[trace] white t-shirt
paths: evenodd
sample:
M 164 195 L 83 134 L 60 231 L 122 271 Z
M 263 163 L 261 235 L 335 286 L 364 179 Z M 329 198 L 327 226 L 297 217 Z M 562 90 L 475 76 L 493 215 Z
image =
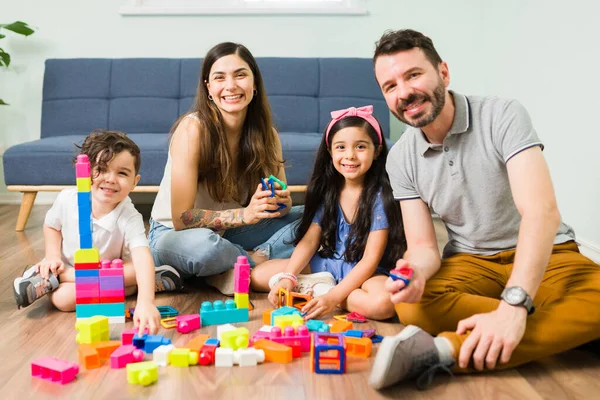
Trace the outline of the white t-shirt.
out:
M 108 214 L 97 220 L 93 217 L 93 231 L 92 238 L 93 246 L 99 250 L 101 260 L 112 260 L 118 258 L 125 259 L 129 258 L 129 251 L 136 247 L 149 247 L 142 216 L 135 208 L 129 196 L 122 201 Z M 72 267 L 74 263 L 74 253 L 80 248 L 79 235 L 79 222 L 77 202 L 77 188 L 71 188 L 61 191 L 53 205 L 46 215 L 45 221 L 46 225 L 61 232 L 63 237 L 62 250 L 62 259 L 66 267 Z

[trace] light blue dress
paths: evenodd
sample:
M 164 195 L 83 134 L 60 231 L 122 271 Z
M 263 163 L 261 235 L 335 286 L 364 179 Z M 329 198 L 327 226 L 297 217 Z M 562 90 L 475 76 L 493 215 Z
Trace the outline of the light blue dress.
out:
M 340 205 L 338 203 L 338 222 L 337 226 L 335 254 L 330 258 L 322 258 L 317 252 L 310 261 L 310 264 L 312 273 L 323 272 L 330 272 L 335 278 L 338 283 L 347 275 L 356 264 L 353 262 L 348 262 L 344 259 L 344 255 L 348 238 L 352 225 L 346 221 Z M 373 207 L 371 227 L 370 232 L 388 228 L 389 226 L 381 197 L 381 193 L 379 193 L 376 199 Z M 323 206 L 317 209 L 312 222 L 317 223 L 320 227 L 324 211 Z M 389 275 L 388 270 L 380 266 L 376 270 L 375 274 L 380 274 Z

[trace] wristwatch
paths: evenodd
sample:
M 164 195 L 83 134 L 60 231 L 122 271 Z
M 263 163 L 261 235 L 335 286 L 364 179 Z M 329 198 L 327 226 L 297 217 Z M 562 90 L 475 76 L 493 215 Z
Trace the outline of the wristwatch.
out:
M 500 298 L 510 305 L 515 306 L 520 306 L 524 307 L 527 311 L 528 315 L 534 314 L 535 309 L 532 299 L 523 288 L 517 286 L 506 288 L 502 291 Z

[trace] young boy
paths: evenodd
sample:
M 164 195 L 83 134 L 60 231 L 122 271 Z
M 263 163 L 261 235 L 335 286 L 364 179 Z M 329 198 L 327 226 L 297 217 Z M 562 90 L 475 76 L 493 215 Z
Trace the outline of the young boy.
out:
M 128 196 L 140 180 L 138 173 L 141 162 L 139 147 L 123 133 L 107 131 L 94 131 L 84 140 L 80 153 L 88 156 L 92 172 L 92 188 L 93 246 L 99 249 L 101 259 L 113 260 L 123 258 L 125 293 L 133 293 L 138 286 L 137 304 L 135 308 L 134 323 L 140 330 L 147 326 L 153 332 L 157 331 L 160 318 L 157 308 L 153 305 L 155 291 L 176 290 L 182 287 L 179 273 L 170 266 L 155 267 L 146 235 L 142 216 L 135 208 Z M 77 206 L 77 188 L 70 188 L 62 191 L 46 215 L 44 226 L 45 256 L 43 260 L 26 270 L 23 276 L 14 280 L 14 293 L 18 308 L 26 307 L 50 292 L 51 302 L 61 311 L 74 311 L 76 302 L 74 262 L 75 251 L 79 249 L 79 232 Z

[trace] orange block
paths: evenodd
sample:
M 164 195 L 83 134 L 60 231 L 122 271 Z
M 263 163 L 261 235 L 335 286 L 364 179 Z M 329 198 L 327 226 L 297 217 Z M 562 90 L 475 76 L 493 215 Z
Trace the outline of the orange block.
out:
M 190 349 L 190 350 L 199 354 L 204 344 L 210 337 L 210 335 L 206 334 L 201 334 L 197 336 L 188 341 L 185 347 L 186 348 Z
M 112 341 L 98 342 L 89 345 L 96 350 L 99 355 L 100 360 L 106 360 L 110 359 L 111 354 L 121 345 L 121 341 L 117 340 Z
M 265 352 L 265 360 L 280 363 L 288 363 L 292 361 L 292 348 L 288 346 L 265 339 L 261 339 L 253 343 L 253 347 L 257 349 L 261 349 Z
M 83 365 L 86 369 L 90 369 L 99 368 L 101 364 L 100 358 L 98 352 L 89 344 L 79 344 L 78 349 L 78 355 L 79 363 Z
M 262 317 L 264 326 L 265 325 L 271 325 L 271 315 L 272 311 L 275 311 L 272 309 L 267 309 L 263 312 Z
M 366 358 L 370 357 L 372 350 L 372 342 L 370 338 L 359 338 L 346 336 L 344 340 L 346 347 L 346 354 L 350 356 L 354 356 Z
M 352 328 L 354 324 L 350 321 L 336 320 L 331 324 L 330 325 L 330 333 L 341 333 L 346 331 Z

